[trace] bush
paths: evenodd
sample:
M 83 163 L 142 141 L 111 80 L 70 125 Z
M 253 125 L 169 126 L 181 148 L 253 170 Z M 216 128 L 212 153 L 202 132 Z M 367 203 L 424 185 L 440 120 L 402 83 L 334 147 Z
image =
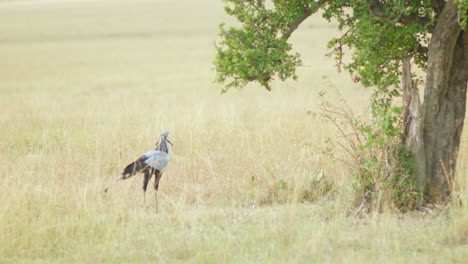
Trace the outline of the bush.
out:
M 327 120 L 333 123 L 341 135 L 339 139 L 334 141 L 327 139 L 329 153 L 344 153 L 343 157 L 334 157 L 345 163 L 349 168 L 355 180 L 353 187 L 356 199 L 356 203 L 359 207 L 358 212 L 389 209 L 404 212 L 418 208 L 423 204 L 423 192 L 416 184 L 414 177 L 413 156 L 405 150 L 401 142 L 401 109 L 393 108 L 388 111 L 384 111 L 382 115 L 374 114 L 374 118 L 368 124 L 362 121 L 354 115 L 349 106 L 342 100 L 342 105 L 339 107 L 324 103 L 322 116 Z M 338 146 L 341 151 L 337 150 L 335 146 Z

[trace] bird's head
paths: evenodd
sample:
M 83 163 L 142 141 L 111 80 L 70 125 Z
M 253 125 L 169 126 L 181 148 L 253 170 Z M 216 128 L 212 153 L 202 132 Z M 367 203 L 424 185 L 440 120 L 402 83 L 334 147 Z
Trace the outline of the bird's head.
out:
M 164 142 L 162 141 L 168 142 L 171 146 L 173 145 L 171 141 L 170 141 L 168 137 L 169 133 L 169 131 L 165 130 L 163 130 L 160 135 L 159 141 L 155 144 L 158 145 L 160 142 Z
M 169 135 L 169 131 L 165 130 L 163 130 L 160 135 L 160 137 L 167 137 Z

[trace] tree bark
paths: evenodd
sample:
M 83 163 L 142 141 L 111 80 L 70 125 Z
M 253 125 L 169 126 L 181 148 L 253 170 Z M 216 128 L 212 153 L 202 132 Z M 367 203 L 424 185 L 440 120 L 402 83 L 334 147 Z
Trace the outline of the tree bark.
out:
M 427 77 L 425 91 L 423 128 L 424 148 L 426 163 L 426 194 L 429 199 L 435 201 L 444 201 L 449 197 L 454 177 L 465 114 L 468 73 L 468 48 L 463 41 L 468 38 L 458 23 L 458 6 L 452 1 L 448 1 L 440 15 L 429 45 Z
M 409 58 L 403 62 L 402 73 L 403 95 L 403 103 L 404 111 L 403 115 L 404 127 L 404 137 L 402 140 L 406 150 L 413 154 L 415 170 L 415 176 L 418 186 L 424 189 L 426 185 L 426 158 L 424 150 L 423 129 L 423 111 L 419 95 L 417 84 L 412 81 L 411 74 L 411 65 L 410 58 Z

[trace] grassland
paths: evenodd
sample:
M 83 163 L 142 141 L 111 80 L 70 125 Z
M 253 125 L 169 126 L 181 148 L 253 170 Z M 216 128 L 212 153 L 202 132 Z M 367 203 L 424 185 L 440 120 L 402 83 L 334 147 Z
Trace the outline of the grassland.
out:
M 357 115 L 367 118 L 369 91 L 353 83 L 347 75 L 336 73 L 333 62 L 324 56 L 326 40 L 335 34 L 333 26 L 316 17 L 301 27 L 292 40 L 304 61 L 298 82 L 275 83 L 270 93 L 255 85 L 220 96 L 220 87 L 212 82 L 214 75 L 211 63 L 214 55 L 213 43 L 219 22 L 226 20 L 221 3 L 215 0 L 191 1 L 45 1 L 0 1 L 0 263 L 123 263 L 127 262 L 270 263 L 462 263 L 468 259 L 468 214 L 466 206 L 403 214 L 389 212 L 358 218 L 353 215 L 354 203 L 350 186 L 352 179 L 344 166 L 321 153 L 326 137 L 338 135 L 330 124 L 309 115 L 308 111 L 316 112 L 321 99 L 319 92 L 324 91 L 332 98 L 345 97 Z M 171 163 L 160 184 L 160 213 L 156 216 L 152 200 L 143 205 L 140 176 L 115 185 L 106 196 L 100 192 L 106 183 L 120 173 L 124 166 L 152 147 L 161 129 L 169 129 L 174 146 Z M 467 202 L 468 139 L 465 126 L 457 178 L 462 199 Z M 333 191 L 312 193 L 306 202 L 301 197 L 302 191 L 312 181 L 321 177 L 334 184 Z

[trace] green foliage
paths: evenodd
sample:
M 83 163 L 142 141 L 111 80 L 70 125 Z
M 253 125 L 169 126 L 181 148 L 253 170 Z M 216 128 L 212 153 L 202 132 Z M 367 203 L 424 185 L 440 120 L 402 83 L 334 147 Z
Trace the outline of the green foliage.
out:
M 466 29 L 467 28 L 468 14 L 468 0 L 457 0 L 459 1 L 454 1 L 458 3 L 459 11 L 459 22 L 461 27 Z
M 413 56 L 420 67 L 424 68 L 427 61 L 425 47 L 428 42 L 427 35 L 428 29 L 432 26 L 435 12 L 431 6 L 431 1 L 392 1 L 386 4 L 375 1 L 326 1 L 323 17 L 329 20 L 333 18 L 339 23 L 339 28 L 346 31 L 341 37 L 332 39 L 329 43 L 331 53 L 340 67 L 343 63 L 343 46 L 351 47 L 352 57 L 352 62 L 344 66 L 350 73 L 359 75 L 360 79 L 365 86 L 373 86 L 382 89 L 398 84 L 399 67 L 400 61 Z M 413 17 L 418 17 L 423 13 L 427 21 L 426 23 L 409 23 Z
M 405 148 L 401 143 L 402 136 L 403 138 L 401 117 L 402 107 L 392 107 L 386 109 L 386 103 L 376 104 L 373 108 L 375 112 L 373 118 L 372 125 L 362 123 L 358 121 L 354 121 L 360 132 L 364 134 L 365 139 L 361 145 L 352 143 L 357 147 L 355 151 L 358 160 L 363 161 L 360 165 L 353 168 L 357 181 L 356 189 L 358 196 L 371 201 L 369 205 L 372 208 L 380 208 L 385 204 L 391 204 L 392 207 L 404 212 L 420 207 L 423 203 L 423 192 L 417 185 L 414 179 L 414 166 L 413 157 Z M 380 200 L 375 201 L 377 197 L 381 197 Z
M 397 143 L 383 148 L 373 146 L 369 146 L 360 151 L 358 155 L 362 160 L 362 164 L 354 169 L 354 173 L 356 180 L 354 187 L 356 192 L 356 198 L 364 200 L 369 209 L 379 209 L 386 205 L 388 205 L 402 212 L 406 212 L 422 206 L 424 202 L 422 189 L 417 186 L 413 176 L 414 172 L 413 159 L 412 155 L 405 150 L 403 146 Z
M 414 174 L 414 169 L 413 156 L 405 150 L 403 146 L 399 145 L 397 149 L 395 149 L 395 166 L 393 174 L 390 180 L 391 180 L 390 184 L 393 190 L 392 196 L 392 200 L 393 204 L 403 212 L 408 212 L 406 211 L 412 210 L 421 206 L 424 204 L 423 191 L 416 183 L 413 176 Z
M 250 24 L 246 31 L 233 28 L 226 29 L 222 23 L 220 30 L 222 36 L 231 36 L 216 46 L 217 54 L 215 65 L 218 73 L 217 82 L 228 82 L 225 89 L 244 86 L 251 81 L 257 81 L 266 88 L 276 73 L 281 80 L 291 77 L 296 78 L 295 73 L 295 67 L 301 63 L 298 54 L 290 55 L 288 53 L 291 49 L 291 45 L 284 40 L 278 40 L 270 38 L 272 31 L 264 37 L 258 37 Z
M 298 78 L 295 74 L 296 67 L 302 64 L 297 53 L 291 54 L 292 46 L 286 41 L 292 32 L 291 28 L 297 20 L 314 9 L 314 5 L 311 1 L 299 0 L 290 1 L 284 0 L 274 1 L 274 7 L 268 9 L 263 0 L 240 1 L 236 0 L 227 0 L 226 13 L 236 18 L 242 24 L 240 28 L 231 27 L 226 28 L 225 24 L 220 24 L 220 33 L 221 41 L 215 45 L 217 53 L 215 64 L 217 75 L 216 82 L 225 83 L 224 91 L 232 87 L 242 88 L 249 82 L 256 81 L 269 90 L 269 83 L 275 76 L 282 80 L 289 78 Z
M 356 0 L 348 1 L 276 0 L 269 8 L 264 0 L 226 0 L 226 13 L 236 18 L 240 24 L 239 28 L 233 27 L 226 28 L 222 23 L 220 27 L 220 40 L 216 45 L 217 55 L 214 63 L 217 71 L 217 82 L 225 84 L 225 90 L 234 87 L 244 87 L 248 82 L 257 81 L 268 89 L 270 81 L 276 76 L 280 79 L 297 78 L 295 71 L 301 62 L 297 53 L 290 54 L 292 47 L 287 41 L 291 34 L 303 20 L 321 8 L 324 19 L 335 19 L 338 23 L 338 27 L 345 32 L 339 37 L 329 41 L 330 55 L 336 60 L 339 70 L 343 67 L 360 80 L 366 86 L 375 86 L 380 93 L 388 93 L 390 87 L 398 84 L 400 61 L 412 56 L 416 64 L 424 69 L 427 61 L 428 32 L 434 26 L 439 12 L 436 0 L 410 1 L 369 1 Z M 345 46 L 351 48 L 351 62 L 345 65 L 343 61 Z M 466 0 L 460 1 L 460 7 L 466 6 Z

